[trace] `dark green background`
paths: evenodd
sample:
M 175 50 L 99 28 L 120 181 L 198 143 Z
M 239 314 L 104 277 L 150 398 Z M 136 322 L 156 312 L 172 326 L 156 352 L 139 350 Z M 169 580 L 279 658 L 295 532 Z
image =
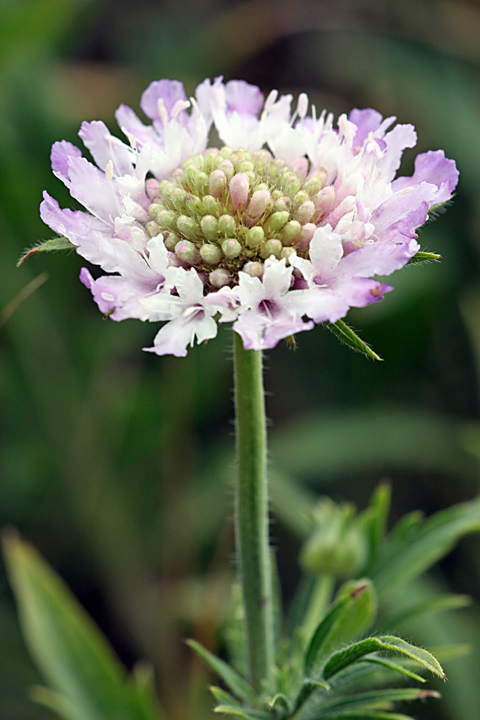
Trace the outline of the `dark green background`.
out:
M 392 278 L 395 289 L 380 305 L 350 313 L 348 320 L 385 360 L 376 364 L 345 349 L 323 327 L 299 336 L 296 352 L 282 345 L 267 354 L 268 413 L 271 420 L 271 460 L 301 489 L 364 505 L 376 484 L 385 477 L 393 483 L 393 517 L 418 507 L 428 514 L 477 494 L 480 452 L 478 377 L 480 366 L 479 184 L 480 180 L 480 9 L 477 2 L 432 1 L 212 0 L 167 1 L 3 0 L 0 6 L 0 313 L 0 391 L 1 395 L 0 520 L 3 526 L 14 525 L 44 553 L 107 633 L 127 666 L 144 657 L 155 663 L 162 697 L 174 720 L 209 718 L 211 702 L 203 688 L 209 679 L 180 641 L 189 634 L 213 647 L 227 602 L 233 555 L 231 516 L 232 427 L 230 333 L 224 327 L 216 340 L 190 351 L 187 359 L 159 358 L 142 352 L 158 328 L 133 321 L 105 322 L 77 277 L 83 261 L 74 254 L 33 257 L 17 271 L 14 266 L 23 248 L 52 235 L 37 216 L 43 188 L 65 205 L 73 206 L 62 184 L 49 173 L 50 145 L 61 138 L 75 142 L 81 120 L 103 119 L 114 132 L 113 111 L 122 101 L 137 109 L 141 93 L 151 80 L 165 77 L 182 79 L 189 94 L 206 77 L 244 78 L 267 91 L 308 92 L 315 105 L 339 113 L 355 107 L 372 107 L 417 126 L 419 151 L 442 148 L 457 161 L 462 180 L 449 211 L 421 232 L 422 248 L 442 253 L 442 263 L 406 269 Z M 477 607 L 442 617 L 435 626 L 412 627 L 412 639 L 427 646 L 449 641 L 473 643 L 473 655 L 447 665 L 446 701 L 418 707 L 418 717 L 457 720 L 477 720 L 480 712 L 480 614 Z M 16 623 L 12 597 L 3 570 L 0 576 L 0 717 L 4 720 L 41 720 L 52 716 L 26 699 L 27 686 L 39 679 L 25 652 Z M 479 538 L 469 538 L 438 568 L 429 583 L 480 598 Z M 297 579 L 298 521 L 286 492 L 278 492 L 272 531 L 287 600 Z M 13 311 L 20 294 L 35 277 L 41 286 Z M 416 151 L 407 151 L 402 172 L 411 173 Z

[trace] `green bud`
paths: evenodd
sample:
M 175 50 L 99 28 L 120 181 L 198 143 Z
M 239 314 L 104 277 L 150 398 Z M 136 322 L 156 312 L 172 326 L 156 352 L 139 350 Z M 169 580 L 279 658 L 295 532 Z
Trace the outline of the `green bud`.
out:
M 206 173 L 210 173 L 217 168 L 219 161 L 219 153 L 217 149 L 213 148 L 206 151 L 204 158 L 204 168 Z
M 227 179 L 227 182 L 231 180 L 235 173 L 233 163 L 229 160 L 225 159 L 218 165 L 218 169 L 224 173 Z
M 201 235 L 200 228 L 197 222 L 192 218 L 184 215 L 180 215 L 177 219 L 177 224 L 178 232 L 180 233 L 190 240 L 198 239 Z
M 164 244 L 167 250 L 174 252 L 177 244 L 180 240 L 179 236 L 174 233 L 168 233 L 164 239 Z
M 221 246 L 224 254 L 226 258 L 230 260 L 236 258 L 241 254 L 242 250 L 242 245 L 234 238 L 228 238 L 223 241 Z
M 168 200 L 169 204 L 174 207 L 177 211 L 182 212 L 184 208 L 184 201 L 187 194 L 186 191 L 179 187 L 174 187 L 168 196 L 164 196 L 166 200 Z
M 283 247 L 281 254 L 281 259 L 285 258 L 287 261 L 287 266 L 289 263 L 289 257 L 297 250 L 293 247 L 288 246 L 290 247 Z
M 202 201 L 202 212 L 206 215 L 211 215 L 216 217 L 220 214 L 221 210 L 221 203 L 217 200 L 211 195 L 205 195 Z
M 287 222 L 289 218 L 289 211 L 282 211 L 280 212 L 275 212 L 268 218 L 264 224 L 264 228 L 266 233 L 276 233 L 280 231 L 284 226 Z
M 201 200 L 195 195 L 187 194 L 184 200 L 184 207 L 192 214 L 197 214 L 201 213 L 203 208 Z
M 203 196 L 209 192 L 209 177 L 206 173 L 202 171 L 198 171 L 195 176 L 194 181 L 194 188 L 198 194 Z
M 236 232 L 236 223 L 234 218 L 231 215 L 225 214 L 218 219 L 218 230 L 220 234 L 224 236 L 231 237 L 235 236 Z
M 249 160 L 245 159 L 236 166 L 236 173 L 246 173 L 253 172 L 255 168 L 254 167 L 254 163 Z
M 203 244 L 200 249 L 200 255 L 203 260 L 208 264 L 214 265 L 219 263 L 222 258 L 222 251 L 218 245 L 210 244 Z
M 191 265 L 197 264 L 200 260 L 200 255 L 196 245 L 188 240 L 180 240 L 175 247 L 175 253 L 180 260 Z
M 305 191 L 301 190 L 293 197 L 293 206 L 295 209 L 299 207 L 305 202 L 309 201 L 310 197 Z
M 151 237 L 156 237 L 159 233 L 161 229 L 159 225 L 153 220 L 146 222 L 146 228 L 147 232 L 150 236 Z
M 277 211 L 283 212 L 285 211 L 289 211 L 291 206 L 291 202 L 290 198 L 286 196 L 283 196 L 275 200 L 274 206 L 274 210 Z
M 218 236 L 218 222 L 216 218 L 210 215 L 207 215 L 202 218 L 201 223 L 201 228 L 204 235 L 207 240 L 212 241 L 217 240 Z
M 315 509 L 313 515 L 314 529 L 301 551 L 300 562 L 305 571 L 315 575 L 326 573 L 330 574 L 337 578 L 344 578 L 353 575 L 360 570 L 366 559 L 367 553 L 367 541 L 360 522 L 355 517 L 355 507 L 351 504 L 337 505 L 328 499 L 323 499 Z
M 297 220 L 293 220 L 286 223 L 286 224 L 281 232 L 281 241 L 284 246 L 288 246 L 292 244 L 301 231 L 301 224 Z
M 230 158 L 233 153 L 233 151 L 230 147 L 226 146 L 225 146 L 220 149 L 219 153 L 219 157 L 223 159 L 227 159 Z
M 159 225 L 175 233 L 177 229 L 176 221 L 178 216 L 174 211 L 169 210 L 161 209 L 161 206 L 157 206 L 157 208 L 152 211 L 152 206 L 150 206 L 149 211 Z
M 249 248 L 254 249 L 259 247 L 263 242 L 265 238 L 265 234 L 263 228 L 260 226 L 255 226 L 248 230 L 246 237 L 246 243 Z
M 280 259 L 283 247 L 281 241 L 277 239 L 273 239 L 265 242 L 261 249 L 260 254 L 263 259 L 268 259 L 272 254 L 278 259 Z

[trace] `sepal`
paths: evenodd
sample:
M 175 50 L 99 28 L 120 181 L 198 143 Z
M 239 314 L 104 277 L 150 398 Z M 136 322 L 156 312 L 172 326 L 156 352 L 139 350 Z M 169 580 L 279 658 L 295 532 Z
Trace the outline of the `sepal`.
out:
M 341 320 L 339 320 L 335 323 L 326 322 L 325 325 L 340 341 L 355 351 L 361 353 L 367 357 L 379 361 L 383 359 L 376 353 L 345 323 Z
M 25 250 L 22 254 L 17 263 L 17 267 L 23 264 L 24 261 L 33 255 L 42 252 L 54 252 L 64 250 L 71 250 L 75 249 L 75 245 L 66 237 L 56 237 L 45 241 L 41 241 L 32 247 Z

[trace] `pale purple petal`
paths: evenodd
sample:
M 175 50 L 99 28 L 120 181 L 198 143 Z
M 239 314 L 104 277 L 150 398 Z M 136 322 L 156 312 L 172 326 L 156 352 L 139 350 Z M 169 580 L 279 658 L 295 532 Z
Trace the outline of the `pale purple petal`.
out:
M 135 142 L 142 145 L 149 144 L 155 147 L 160 145 L 160 139 L 155 129 L 151 126 L 147 126 L 142 122 L 131 108 L 123 104 L 115 111 L 115 116 L 120 129 L 125 133 L 134 138 Z
M 396 192 L 405 188 L 417 185 L 424 181 L 437 187 L 439 191 L 435 199 L 435 203 L 440 203 L 444 202 L 450 198 L 458 183 L 459 173 L 453 160 L 446 159 L 443 150 L 431 151 L 418 155 L 415 161 L 415 171 L 412 177 L 400 177 L 392 183 L 392 189 Z
M 348 114 L 348 119 L 356 125 L 357 129 L 353 142 L 353 148 L 362 147 L 370 132 L 375 132 L 380 126 L 382 122 L 382 115 L 374 109 L 354 109 Z
M 84 158 L 69 158 L 69 176 L 71 181 L 70 194 L 95 216 L 103 220 L 108 224 L 113 226 L 114 218 L 124 214 L 113 186 L 98 169 Z
M 424 182 L 418 185 L 410 188 L 406 188 L 394 194 L 383 203 L 379 207 L 373 216 L 372 221 L 375 226 L 375 233 L 380 236 L 388 227 L 402 220 L 415 211 L 424 203 L 431 204 L 437 196 L 437 189 L 434 185 Z
M 333 274 L 337 277 L 355 277 L 366 278 L 376 275 L 389 275 L 396 270 L 401 269 L 416 253 L 420 249 L 418 244 L 414 239 L 407 242 L 397 243 L 389 242 L 367 245 L 352 252 L 341 259 Z
M 378 166 L 382 173 L 383 178 L 392 182 L 396 172 L 400 166 L 402 154 L 405 148 L 411 148 L 415 146 L 417 142 L 417 135 L 413 126 L 409 124 L 395 126 L 385 137 L 386 149 L 383 158 L 379 161 Z
M 71 143 L 67 141 L 60 141 L 53 144 L 51 152 L 51 160 L 52 170 L 55 176 L 59 178 L 68 187 L 70 187 L 69 168 L 69 158 L 78 158 L 83 156 L 81 150 Z
M 225 84 L 225 95 L 228 111 L 234 111 L 241 115 L 252 115 L 257 117 L 263 105 L 264 98 L 262 93 L 258 87 L 241 80 L 231 80 Z
M 144 350 L 160 355 L 172 354 L 177 357 L 183 357 L 187 355 L 187 347 L 193 345 L 196 337 L 198 343 L 214 338 L 217 333 L 217 325 L 213 318 L 207 315 L 204 309 L 200 307 L 186 316 L 182 316 L 165 324 L 157 334 L 154 340 L 154 346 L 150 348 L 144 348 Z
M 135 158 L 133 151 L 117 138 L 112 136 L 105 124 L 100 121 L 94 121 L 92 122 L 83 122 L 79 134 L 80 137 L 92 156 L 99 168 L 105 171 L 110 160 L 113 165 L 113 170 L 115 175 L 122 175 L 133 174 L 134 170 L 132 162 Z
M 140 102 L 140 106 L 146 116 L 153 120 L 160 120 L 159 105 L 159 100 L 162 101 L 169 116 L 173 107 L 178 100 L 187 100 L 183 85 L 180 81 L 165 80 L 153 81 L 143 93 Z

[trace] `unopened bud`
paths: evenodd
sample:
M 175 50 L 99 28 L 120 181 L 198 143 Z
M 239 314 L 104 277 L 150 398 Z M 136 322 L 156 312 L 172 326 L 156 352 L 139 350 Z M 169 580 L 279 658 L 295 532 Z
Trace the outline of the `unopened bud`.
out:
M 244 173 L 238 173 L 232 177 L 229 183 L 229 187 L 230 197 L 236 210 L 241 211 L 245 208 L 248 200 L 250 189 L 249 181 Z
M 192 218 L 184 215 L 180 215 L 177 219 L 177 227 L 179 232 L 183 235 L 190 240 L 197 239 L 201 235 L 199 226 L 197 222 Z
M 260 278 L 263 276 L 264 268 L 263 263 L 250 261 L 243 266 L 242 270 L 252 277 L 256 277 Z
M 221 206 L 220 202 L 211 195 L 205 195 L 202 201 L 202 205 L 203 209 L 202 212 L 206 215 L 211 215 L 217 217 L 219 213 L 219 209 Z
M 286 224 L 281 232 L 281 240 L 283 245 L 287 246 L 291 245 L 300 233 L 302 225 L 297 220 L 293 220 L 286 223 Z
M 219 164 L 218 169 L 222 171 L 225 175 L 228 181 L 234 176 L 234 171 L 235 173 L 234 167 L 231 161 L 227 159 L 225 159 Z
M 283 211 L 281 212 L 276 212 L 271 215 L 264 224 L 264 228 L 266 233 L 276 233 L 280 231 L 288 221 L 289 215 L 288 211 Z
M 246 212 L 247 219 L 253 223 L 259 219 L 267 209 L 271 201 L 270 193 L 266 190 L 258 190 L 253 193 Z
M 200 255 L 198 250 L 195 244 L 188 240 L 180 240 L 175 247 L 175 253 L 178 258 L 184 262 L 192 265 L 197 264 L 200 260 Z
M 281 196 L 275 200 L 274 205 L 274 210 L 282 212 L 286 211 L 289 212 L 291 205 L 291 199 L 286 196 Z
M 222 199 L 226 191 L 227 183 L 227 179 L 225 173 L 221 170 L 215 170 L 210 174 L 209 181 L 209 193 L 215 198 Z
M 187 194 L 184 199 L 184 205 L 187 210 L 193 213 L 202 213 L 202 203 L 200 199 L 195 195 Z
M 225 214 L 218 219 L 218 230 L 221 235 L 228 237 L 228 236 L 233 237 L 236 233 L 236 223 L 234 218 L 231 215 Z
M 159 225 L 153 220 L 147 222 L 145 227 L 146 227 L 147 232 L 150 236 L 151 237 L 156 237 L 159 233 L 161 229 Z
M 326 216 L 332 209 L 335 203 L 336 198 L 335 191 L 333 186 L 327 186 L 317 193 L 314 198 L 314 202 L 317 215 L 317 220 L 322 218 Z
M 208 274 L 209 280 L 212 286 L 219 288 L 225 286 L 229 284 L 231 280 L 231 276 L 229 272 L 224 268 L 218 268 Z
M 265 234 L 263 228 L 259 226 L 254 226 L 247 232 L 246 237 L 246 242 L 248 247 L 252 249 L 258 248 L 263 242 L 265 238 Z
M 176 212 L 163 209 L 162 210 L 162 206 L 156 205 L 157 206 L 150 205 L 149 212 L 160 226 L 166 228 L 171 231 L 176 232 L 177 228 L 176 223 L 177 217 L 178 217 Z
M 221 246 L 224 254 L 227 259 L 233 259 L 239 256 L 242 250 L 241 244 L 234 238 L 228 238 L 222 242 Z
M 201 223 L 201 229 L 206 239 L 212 241 L 217 239 L 218 235 L 218 222 L 216 218 L 211 215 L 207 215 L 202 218 Z
M 180 240 L 179 236 L 174 233 L 167 233 L 164 237 L 164 244 L 167 250 L 173 253 L 177 244 Z
M 260 254 L 263 259 L 267 259 L 272 255 L 279 259 L 283 248 L 281 241 L 277 239 L 273 239 L 265 242 L 261 249 Z
M 200 249 L 200 256 L 206 263 L 211 265 L 219 263 L 222 258 L 222 252 L 219 246 L 214 244 L 203 244 Z
M 289 257 L 296 251 L 294 247 L 283 247 L 281 254 L 281 259 L 285 258 L 286 260 L 286 264 L 289 265 Z
M 301 180 L 305 181 L 308 173 L 308 162 L 307 158 L 303 157 L 298 157 L 291 165 L 292 169 L 295 173 L 295 174 L 299 176 Z
M 296 240 L 297 252 L 302 253 L 308 251 L 312 237 L 313 237 L 314 233 L 317 228 L 315 224 L 311 223 L 308 223 L 304 225 L 303 224 L 300 234 Z
M 301 225 L 310 222 L 313 217 L 315 213 L 315 206 L 313 202 L 309 200 L 301 204 L 294 214 L 295 219 L 299 221 Z

